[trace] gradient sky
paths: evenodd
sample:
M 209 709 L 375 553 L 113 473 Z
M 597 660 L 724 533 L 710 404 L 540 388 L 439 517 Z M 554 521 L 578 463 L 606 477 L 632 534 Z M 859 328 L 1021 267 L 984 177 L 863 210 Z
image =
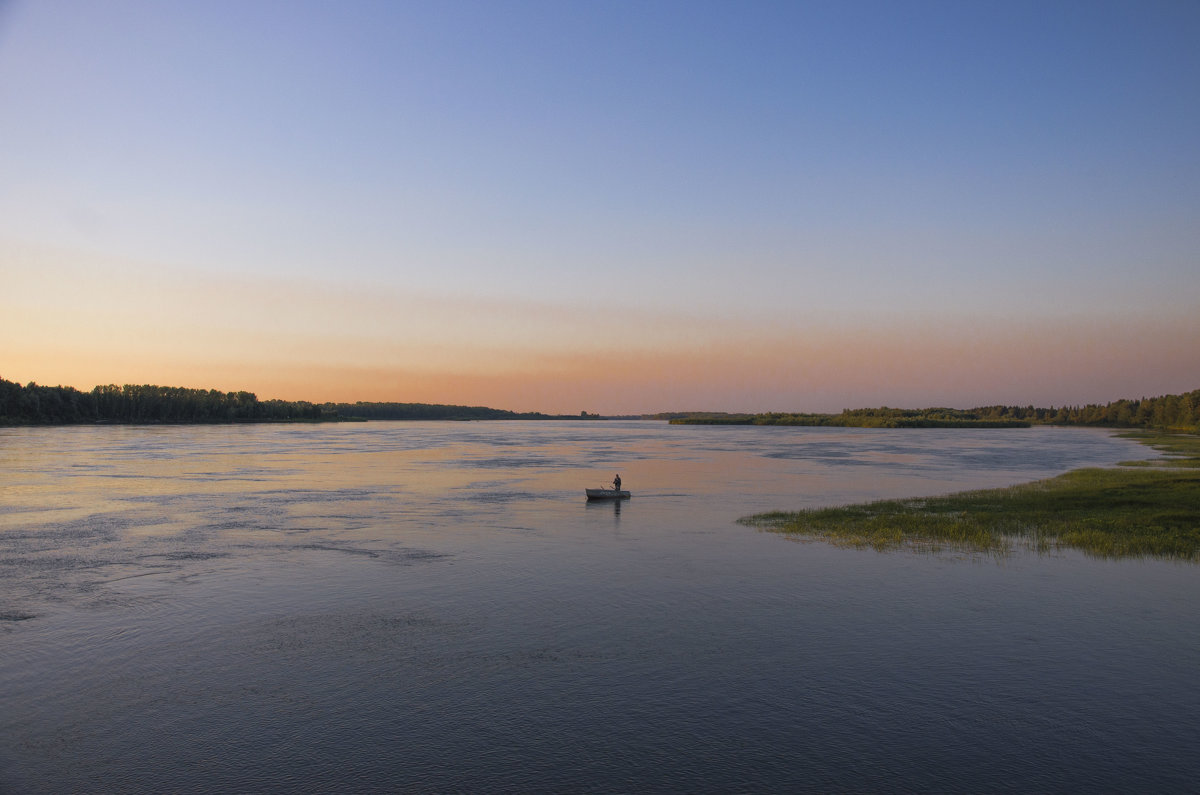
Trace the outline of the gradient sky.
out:
M 1134 2 L 697 2 L 334 2 L 0 1 L 0 378 L 49 384 L 151 383 L 257 392 L 263 398 L 445 402 L 553 412 L 824 411 L 879 405 L 1081 404 L 1200 388 L 1200 2 Z

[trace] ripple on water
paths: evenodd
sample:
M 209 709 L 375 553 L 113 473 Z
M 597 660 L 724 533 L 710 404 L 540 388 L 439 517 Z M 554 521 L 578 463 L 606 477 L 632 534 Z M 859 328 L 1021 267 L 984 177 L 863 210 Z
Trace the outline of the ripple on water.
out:
M 963 466 L 966 477 L 1043 477 L 1066 460 L 1056 443 L 1092 457 L 1097 443 L 1120 461 L 1130 449 L 1099 434 L 1026 434 L 941 435 L 913 433 L 677 428 L 658 424 L 384 425 L 352 427 L 101 429 L 16 435 L 47 446 L 22 462 L 46 485 L 0 494 L 7 529 L 0 536 L 0 790 L 116 791 L 772 791 L 1070 789 L 1188 791 L 1200 775 L 1192 740 L 1200 715 L 1195 570 L 1149 564 L 1016 557 L 999 566 L 793 544 L 737 526 L 732 520 L 754 509 L 800 507 L 830 494 L 853 501 L 878 496 L 888 471 L 929 463 L 902 488 L 955 488 Z M 566 486 L 608 461 L 646 462 L 621 475 L 640 484 L 633 504 L 590 507 Z M 54 509 L 63 500 L 88 507 L 88 520 L 57 523 L 15 509 Z M 53 475 L 83 458 L 104 460 L 122 480 Z M 163 470 L 171 460 L 208 483 L 182 482 Z M 816 478 L 794 460 L 815 454 Z M 151 437 L 157 459 L 137 454 Z

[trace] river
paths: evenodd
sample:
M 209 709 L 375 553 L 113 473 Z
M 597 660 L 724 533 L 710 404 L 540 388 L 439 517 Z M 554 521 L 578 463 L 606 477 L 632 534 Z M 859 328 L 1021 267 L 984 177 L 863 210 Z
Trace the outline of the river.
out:
M 963 552 L 865 551 L 796 540 L 735 524 L 748 513 L 1004 485 L 1150 454 L 1132 442 L 1087 429 L 911 430 L 671 426 L 658 422 L 570 421 L 214 426 L 7 428 L 0 438 L 0 793 L 316 792 L 1193 791 L 1200 776 L 1195 740 L 1200 721 L 1200 567 L 1154 560 L 1102 561 L 1071 552 L 986 557 Z M 582 489 L 607 484 L 618 471 L 632 500 L 588 505 Z

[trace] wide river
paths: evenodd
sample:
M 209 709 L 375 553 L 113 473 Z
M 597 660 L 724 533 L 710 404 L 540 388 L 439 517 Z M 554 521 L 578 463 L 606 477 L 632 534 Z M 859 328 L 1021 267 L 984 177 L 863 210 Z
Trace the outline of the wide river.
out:
M 0 429 L 0 792 L 468 792 L 1197 791 L 1200 770 L 1200 566 L 1152 560 L 1096 561 L 1075 552 L 993 558 L 961 553 L 875 552 L 801 541 L 735 524 L 748 513 L 997 486 L 1150 455 L 1131 441 L 1085 429 L 911 430 L 671 426 L 656 422 L 570 421 Z M 607 484 L 618 471 L 634 497 L 622 504 L 586 504 L 583 489 Z

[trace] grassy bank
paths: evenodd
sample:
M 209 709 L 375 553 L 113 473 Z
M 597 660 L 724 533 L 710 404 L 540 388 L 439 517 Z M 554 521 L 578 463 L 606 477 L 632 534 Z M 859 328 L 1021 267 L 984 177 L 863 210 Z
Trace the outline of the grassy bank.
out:
M 744 524 L 780 533 L 824 540 L 841 545 L 887 549 L 906 546 L 933 550 L 947 548 L 1002 555 L 1021 545 L 1044 551 L 1070 547 L 1103 558 L 1158 557 L 1200 562 L 1200 437 L 1132 432 L 1127 435 L 1164 452 L 1169 458 L 1124 463 L 1122 468 L 1076 470 L 1057 477 L 1006 488 L 965 492 L 939 497 L 883 501 L 843 507 L 760 514 L 739 520 Z

